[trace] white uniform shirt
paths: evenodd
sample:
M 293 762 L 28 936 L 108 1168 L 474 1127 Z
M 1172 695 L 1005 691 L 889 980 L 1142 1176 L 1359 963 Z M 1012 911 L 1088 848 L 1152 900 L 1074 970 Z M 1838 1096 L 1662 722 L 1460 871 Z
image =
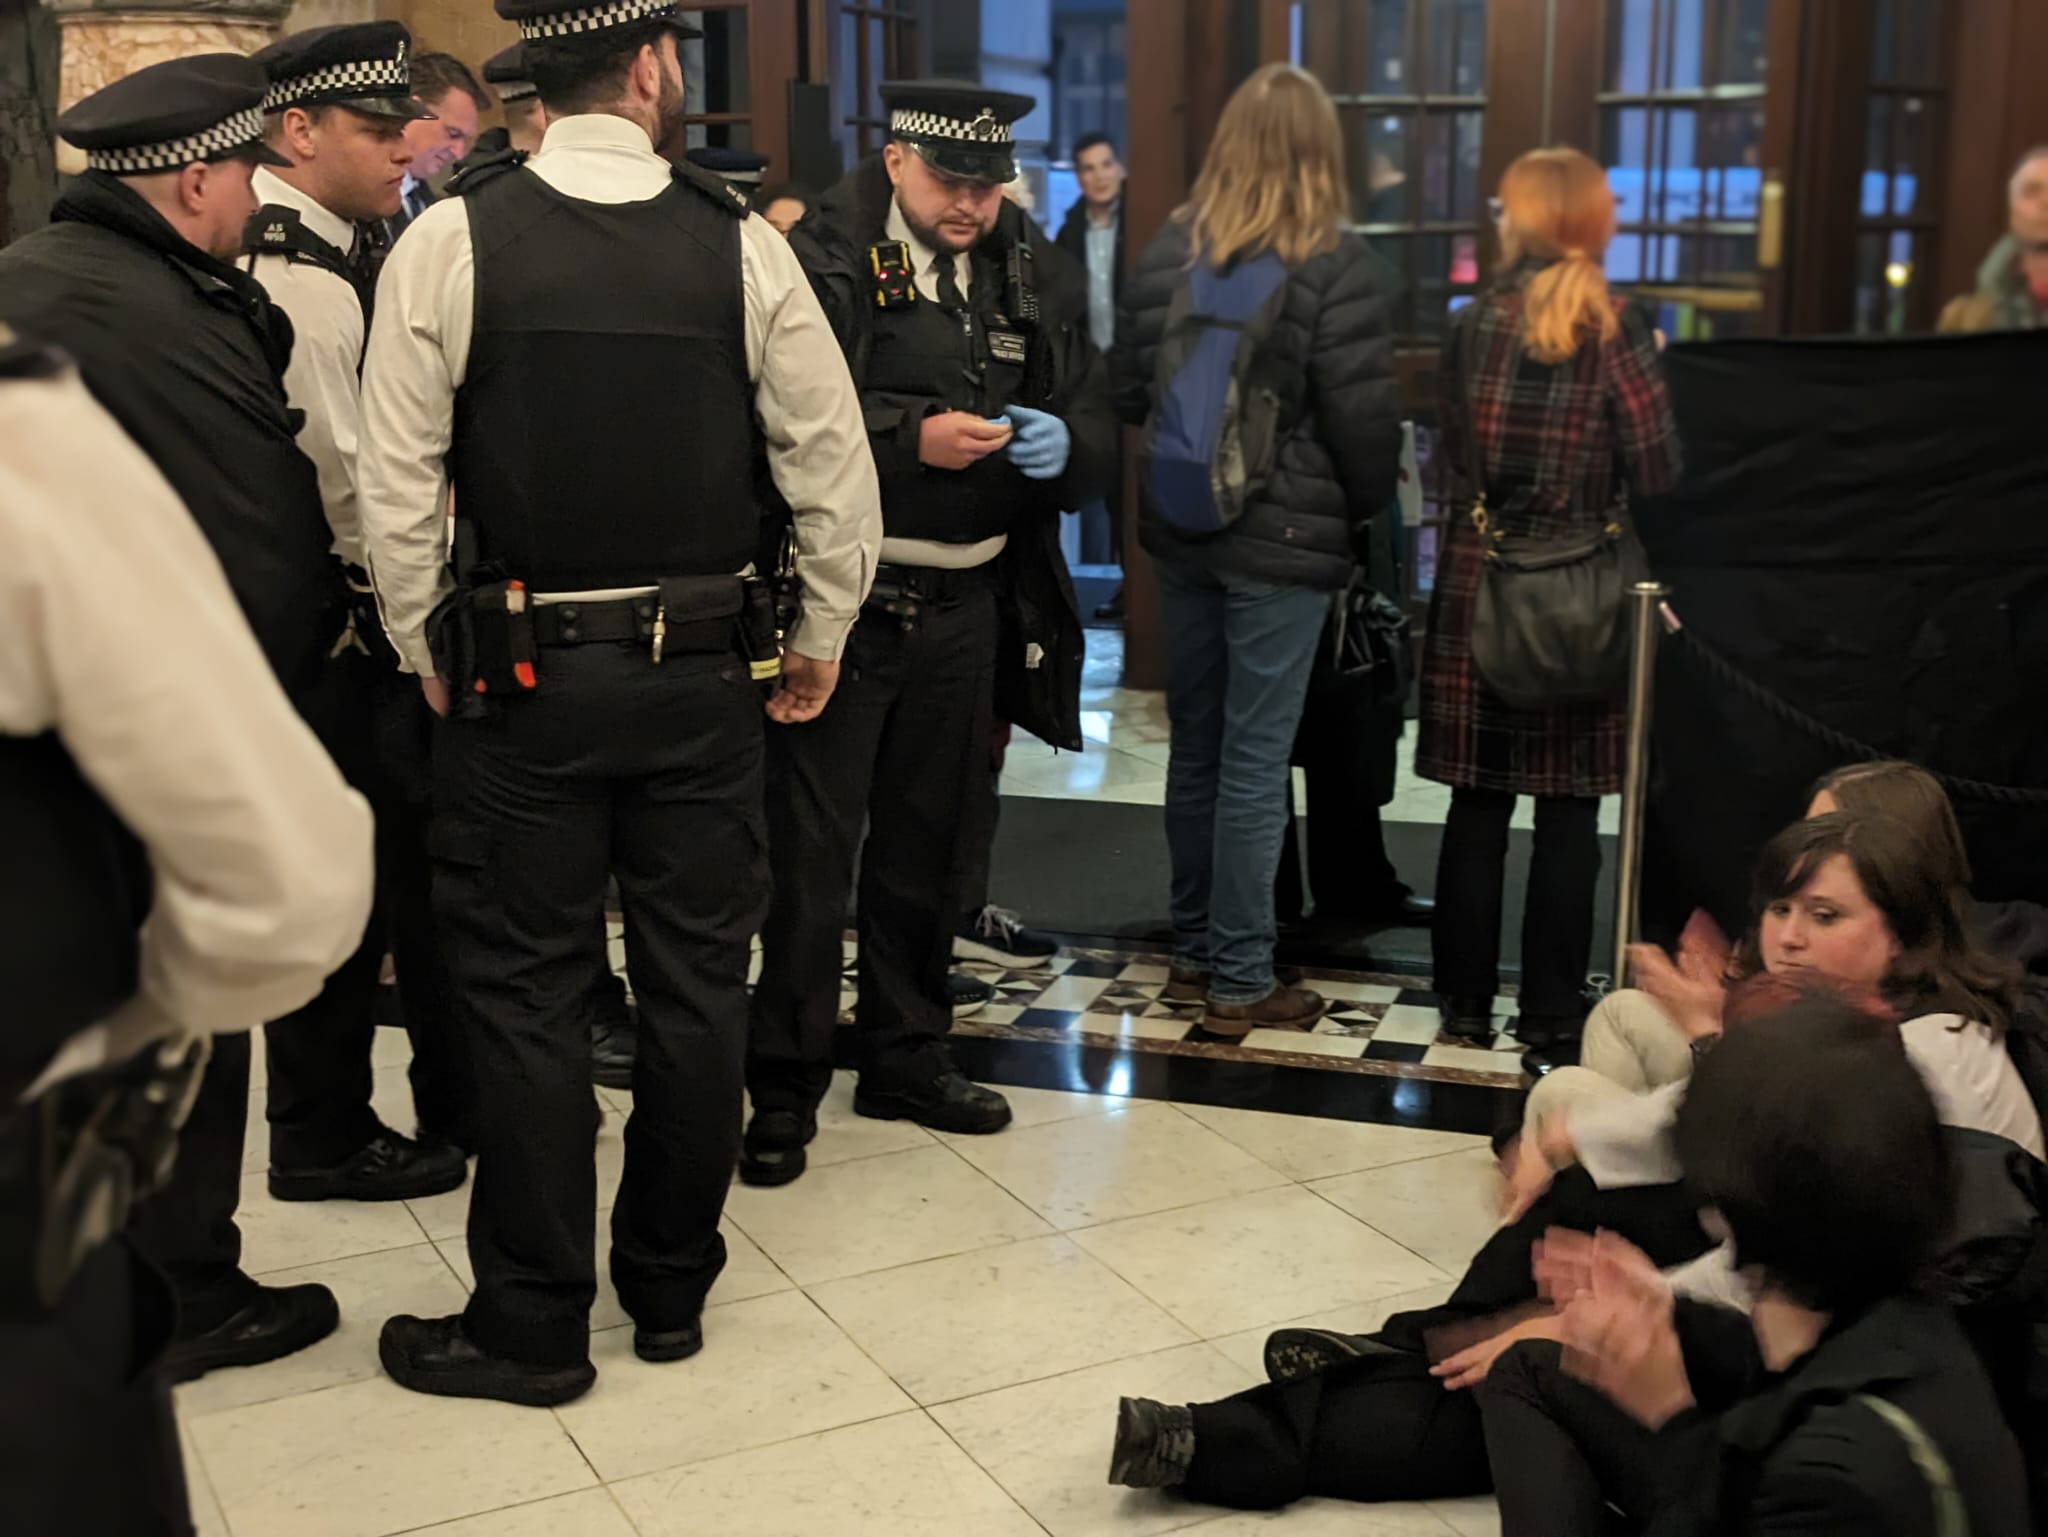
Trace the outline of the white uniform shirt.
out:
M 432 204 L 391 252 L 382 273 L 364 380 L 365 447 L 360 466 L 368 562 L 393 643 L 422 675 L 433 671 L 423 632 L 428 614 L 449 588 L 444 566 L 449 534 L 444 508 L 455 393 L 465 378 L 473 326 L 475 270 L 466 210 L 457 196 Z M 758 216 L 748 216 L 739 228 L 746 354 L 773 481 L 793 510 L 805 614 L 785 643 L 796 654 L 836 662 L 871 583 L 882 531 L 879 486 L 857 393 L 836 339 L 800 265 L 784 238 Z M 556 119 L 525 169 L 565 196 L 607 205 L 652 200 L 672 185 L 672 169 L 652 148 L 646 132 L 623 118 L 595 113 Z
M 913 232 L 903 214 L 900 203 L 892 196 L 885 222 L 885 232 L 889 239 L 903 241 L 910 250 L 914 278 L 920 297 L 934 303 L 938 302 L 938 270 L 943 258 Z M 973 284 L 973 265 L 971 252 L 954 253 L 951 260 L 956 282 L 963 297 L 971 296 Z
M 282 695 L 203 536 L 165 479 L 71 374 L 56 380 L 0 384 L 0 626 L 0 733 L 28 737 L 55 730 L 85 776 L 145 847 L 154 876 L 154 899 L 141 934 L 139 990 L 132 1000 L 64 1049 L 36 1087 L 130 1057 L 153 1040 L 179 1033 L 243 1031 L 302 1006 L 361 941 L 372 891 L 371 813 Z
M 345 278 L 310 263 L 269 255 L 254 257 L 251 271 L 292 324 L 295 340 L 284 382 L 290 405 L 305 412 L 306 420 L 296 442 L 316 466 L 323 505 L 341 559 L 351 564 L 363 564 L 357 473 L 361 420 L 359 370 L 365 339 L 364 317 L 357 290 Z M 256 169 L 251 185 L 260 203 L 297 210 L 306 229 L 347 255 L 355 236 L 353 226 L 265 168 Z

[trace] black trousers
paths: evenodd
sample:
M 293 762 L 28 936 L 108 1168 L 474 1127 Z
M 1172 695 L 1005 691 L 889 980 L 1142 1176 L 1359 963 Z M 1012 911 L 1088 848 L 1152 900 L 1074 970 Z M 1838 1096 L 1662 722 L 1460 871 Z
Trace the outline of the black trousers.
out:
M 247 1033 L 216 1036 L 194 1105 L 180 1133 L 176 1163 L 166 1184 L 136 1208 L 128 1230 L 136 1245 L 168 1278 L 178 1302 L 177 1331 L 182 1338 L 205 1333 L 227 1320 L 253 1297 L 257 1285 L 240 1267 L 242 1240 L 236 1220 L 249 1107 L 251 1044 Z
M 739 1147 L 749 945 L 764 913 L 766 872 L 761 807 L 762 695 L 733 655 L 672 655 L 657 666 L 641 645 L 597 644 L 543 650 L 538 689 L 489 720 L 446 721 L 436 756 L 435 909 L 469 1042 L 477 1095 L 475 1173 L 467 1236 L 476 1284 L 464 1321 L 471 1339 L 487 1352 L 540 1365 L 572 1365 L 588 1359 L 588 1312 L 595 1294 L 595 1101 L 591 1087 L 588 992 L 602 961 L 602 914 L 608 871 L 618 880 L 640 1021 L 623 1177 L 612 1219 L 611 1274 L 625 1308 L 644 1329 L 673 1330 L 695 1321 L 726 1257 L 718 1225 Z
M 1569 1376 L 1563 1369 L 1559 1344 L 1524 1340 L 1500 1355 L 1477 1392 L 1505 1537 L 1586 1537 L 1643 1530 L 1669 1497 L 1667 1484 L 1660 1480 L 1656 1436 L 1596 1390 Z
M 756 1109 L 813 1111 L 830 1083 L 847 901 L 858 857 L 859 1067 L 865 1079 L 917 1084 L 947 1069 L 943 1042 L 952 1022 L 945 982 L 960 911 L 957 855 L 971 798 L 986 793 L 997 627 L 994 586 L 970 581 L 950 602 L 926 602 L 911 629 L 872 609 L 852 634 L 836 694 L 818 720 L 773 733 L 769 751 L 768 816 L 774 895 L 763 936 L 763 969 L 752 1004 L 747 1079 Z
M 104 1244 L 84 1262 L 55 1309 L 45 1309 L 34 1299 L 31 1264 L 49 1172 L 40 1115 L 10 1106 L 0 1113 L 0 1296 L 0 1501 L 7 1533 L 30 1537 L 89 1532 L 95 1537 L 189 1537 L 192 1529 L 170 1389 L 159 1362 L 172 1330 L 174 1306 L 169 1287 L 124 1235 Z
M 1532 1016 L 1583 1017 L 1582 995 L 1591 956 L 1596 885 L 1601 865 L 1596 798 L 1539 798 L 1523 925 L 1521 1011 Z M 1433 935 L 1435 982 L 1438 995 L 1490 999 L 1498 992 L 1504 874 L 1515 796 L 1500 792 L 1457 788 L 1442 839 L 1436 891 L 1438 913 Z
M 999 723 L 991 728 L 987 773 L 970 778 L 959 841 L 959 903 L 962 914 L 978 914 L 991 903 L 990 890 L 993 848 L 1000 821 L 1000 780 L 1010 727 Z

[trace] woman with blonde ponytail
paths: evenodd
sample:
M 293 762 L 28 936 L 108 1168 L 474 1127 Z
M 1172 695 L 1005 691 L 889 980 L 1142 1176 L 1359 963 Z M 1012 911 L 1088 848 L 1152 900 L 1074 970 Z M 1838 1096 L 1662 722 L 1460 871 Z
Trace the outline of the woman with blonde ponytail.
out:
M 1472 664 L 1471 632 L 1485 558 L 1482 532 L 1463 512 L 1482 493 L 1490 528 L 1533 540 L 1560 540 L 1595 532 L 1616 518 L 1631 494 L 1663 491 L 1677 479 L 1679 446 L 1650 322 L 1608 289 L 1601 261 L 1616 230 L 1615 200 L 1603 169 L 1576 149 L 1552 148 L 1525 153 L 1507 170 L 1497 203 L 1503 265 L 1495 283 L 1458 317 L 1440 360 L 1438 457 L 1462 484 L 1438 571 L 1424 659 L 1417 770 L 1454 788 L 1438 868 L 1434 978 L 1445 1030 L 1456 1037 L 1489 1038 L 1499 978 L 1502 892 L 1509 824 L 1518 795 L 1535 798 L 1535 837 L 1521 940 L 1522 984 L 1515 1038 L 1540 1053 L 1573 1049 L 1585 1016 L 1583 993 L 1593 934 L 1600 798 L 1621 789 L 1625 711 L 1618 701 L 1534 709 L 1512 707 L 1489 689 Z

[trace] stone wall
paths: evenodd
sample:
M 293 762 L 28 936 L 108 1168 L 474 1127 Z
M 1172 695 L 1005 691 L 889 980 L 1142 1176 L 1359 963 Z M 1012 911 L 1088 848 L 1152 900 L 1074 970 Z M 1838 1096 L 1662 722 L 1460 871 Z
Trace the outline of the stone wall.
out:
M 35 0 L 0 0 L 0 244 L 43 225 L 56 192 L 53 140 L 60 62 L 59 34 L 55 18 Z

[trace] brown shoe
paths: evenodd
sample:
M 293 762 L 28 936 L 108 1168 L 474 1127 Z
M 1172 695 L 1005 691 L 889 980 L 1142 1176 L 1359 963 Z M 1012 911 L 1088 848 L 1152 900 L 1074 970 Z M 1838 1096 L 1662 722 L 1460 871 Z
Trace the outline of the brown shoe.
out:
M 1175 966 L 1170 969 L 1169 979 L 1161 993 L 1161 1001 L 1189 1003 L 1206 1001 L 1211 983 L 1211 972 L 1204 970 Z M 1282 965 L 1274 968 L 1276 984 L 1284 988 L 1298 985 L 1305 979 L 1302 968 Z
M 1327 1004 L 1321 995 L 1307 988 L 1282 984 L 1267 998 L 1251 1004 L 1237 1005 L 1210 1003 L 1204 1021 L 1204 1028 L 1215 1035 L 1242 1036 L 1255 1029 L 1310 1030 L 1324 1012 Z

